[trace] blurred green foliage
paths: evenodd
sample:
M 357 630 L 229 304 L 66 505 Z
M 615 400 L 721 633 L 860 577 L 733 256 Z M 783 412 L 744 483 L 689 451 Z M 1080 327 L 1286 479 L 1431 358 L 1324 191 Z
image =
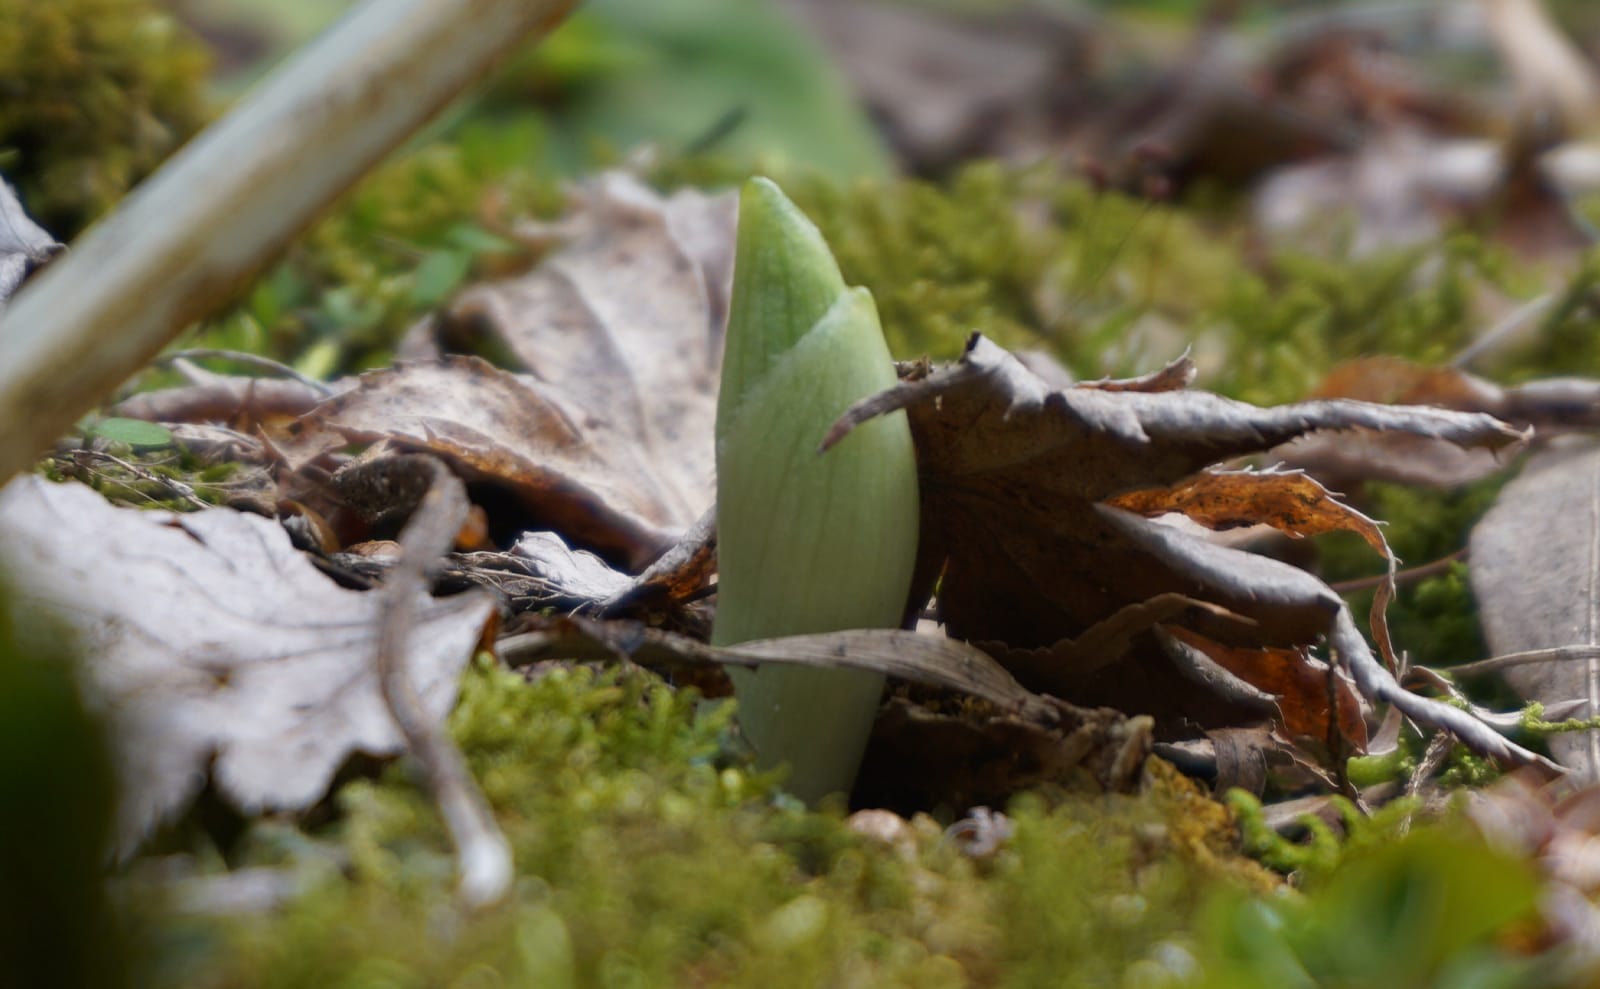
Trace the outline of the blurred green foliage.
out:
M 741 162 L 794 162 L 836 178 L 887 175 L 890 163 L 884 146 L 817 42 L 771 0 L 676 0 L 672 4 L 629 0 L 589 0 L 543 45 L 527 50 L 498 75 L 472 113 L 491 116 L 524 113 L 531 107 L 544 108 L 551 136 L 550 163 L 579 172 L 591 166 L 594 146 L 628 149 L 648 141 L 676 154 L 692 148 L 730 114 L 738 114 L 739 125 L 716 144 L 719 153 Z
M 62 630 L 32 609 L 22 612 L 0 581 L 0 981 L 16 986 L 54 986 L 66 989 L 114 989 L 129 982 L 123 938 L 108 903 L 104 882 L 114 804 L 112 763 L 102 724 L 87 711 L 78 691 L 72 646 Z M 27 575 L 11 572 L 3 580 L 25 580 Z
M 204 47 L 186 33 L 165 5 L 154 0 L 0 0 L 0 153 L 0 171 L 16 186 L 29 213 L 56 238 L 65 242 L 115 202 L 201 126 L 207 115 L 204 87 L 209 57 Z
M 1530 956 L 1517 950 L 1535 917 L 1540 884 L 1532 863 L 1496 851 L 1463 825 L 1435 826 L 1402 834 L 1390 833 L 1388 840 L 1353 842 L 1337 856 L 1337 869 L 1324 870 L 1304 886 L 1304 896 L 1256 897 L 1225 893 L 1208 909 L 1199 937 L 1202 977 L 1187 984 L 1232 989 L 1289 989 L 1344 986 L 1386 986 L 1401 989 L 1456 989 L 1571 984 L 1572 972 L 1562 973 L 1558 956 Z M 1351 815 L 1360 832 L 1385 830 Z

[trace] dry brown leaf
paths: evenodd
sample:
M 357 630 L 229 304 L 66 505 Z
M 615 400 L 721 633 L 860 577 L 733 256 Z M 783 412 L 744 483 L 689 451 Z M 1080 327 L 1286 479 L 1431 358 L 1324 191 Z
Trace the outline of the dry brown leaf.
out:
M 1207 470 L 1168 487 L 1139 490 L 1111 497 L 1107 503 L 1153 519 L 1167 513 L 1180 513 L 1213 531 L 1260 524 L 1269 525 L 1296 538 L 1334 531 L 1350 531 L 1359 534 L 1373 550 L 1386 558 L 1391 555 L 1378 523 L 1340 501 L 1322 484 L 1301 471 L 1267 470 Z
M 1379 586 L 1369 617 L 1379 649 L 1392 671 L 1400 669 L 1387 627 L 1386 610 L 1395 593 L 1394 576 L 1398 562 L 1376 522 L 1343 502 L 1319 482 L 1303 472 L 1272 469 L 1263 471 L 1207 470 L 1165 489 L 1147 489 L 1113 497 L 1108 503 L 1154 518 L 1173 511 L 1207 528 L 1218 531 L 1263 523 L 1295 538 L 1336 531 L 1356 532 L 1385 561 L 1389 578 Z
M 664 199 L 625 173 L 606 173 L 579 189 L 573 212 L 559 224 L 536 232 L 563 245 L 525 276 L 468 288 L 439 320 L 415 328 L 401 349 L 402 355 L 429 359 L 363 375 L 357 387 L 305 415 L 293 445 L 302 461 L 346 443 L 383 440 L 441 456 L 470 482 L 489 482 L 511 491 L 529 515 L 517 527 L 550 528 L 636 572 L 657 557 L 707 509 L 713 499 L 715 398 L 731 274 L 735 199 L 684 190 Z M 524 374 L 500 370 L 475 357 L 444 355 L 462 349 L 508 356 Z
M 114 406 L 113 414 L 165 423 L 222 423 L 247 431 L 261 425 L 281 428 L 317 406 L 329 394 L 298 381 L 220 374 L 189 365 L 179 368 L 188 380 L 187 384 L 133 395 Z M 340 382 L 328 388 L 341 392 L 349 382 Z
M 571 540 L 607 553 L 629 567 L 640 567 L 663 552 L 709 503 L 710 491 L 703 492 L 706 503 L 691 509 L 687 495 L 664 480 L 649 450 L 620 441 L 590 420 L 571 418 L 569 411 L 546 397 L 546 389 L 474 357 L 451 356 L 436 362 L 408 362 L 362 375 L 355 387 L 317 407 L 296 423 L 302 450 L 328 451 L 348 444 L 386 441 L 404 449 L 431 453 L 445 460 L 469 483 L 487 482 L 510 491 L 526 510 L 528 521 L 558 531 Z
M 715 647 L 683 635 L 656 629 L 631 621 L 597 621 L 574 617 L 554 618 L 533 617 L 526 632 L 502 638 L 497 647 L 503 659 L 516 666 L 544 658 L 601 659 L 625 657 L 649 668 L 668 668 L 681 665 L 743 665 L 776 664 L 864 670 L 923 685 L 953 690 L 989 701 L 1003 712 L 1046 726 L 1060 722 L 1064 705 L 1025 689 L 986 653 L 968 644 L 944 637 L 894 629 L 862 629 L 751 641 L 731 647 Z
M 665 198 L 621 172 L 602 175 L 579 187 L 568 218 L 526 233 L 562 244 L 535 269 L 517 278 L 468 288 L 447 312 L 414 328 L 399 350 L 410 361 L 331 386 L 337 394 L 326 401 L 301 383 L 211 375 L 190 367 L 191 386 L 130 398 L 117 413 L 162 421 L 220 420 L 244 426 L 264 425 L 270 450 L 292 471 L 315 465 L 305 478 L 286 480 L 285 495 L 331 511 L 338 502 L 320 491 L 321 473 L 348 444 L 386 441 L 404 450 L 434 453 L 466 479 L 509 491 L 520 513 L 489 521 L 501 539 L 525 528 L 550 528 L 636 572 L 658 556 L 710 506 L 713 496 L 715 397 L 731 276 L 736 198 L 684 190 Z M 509 359 L 523 374 L 497 369 L 471 352 Z M 385 514 L 369 497 L 363 503 L 365 516 Z M 285 429 L 284 413 L 301 417 Z
M 1150 718 L 1130 718 L 1109 709 L 1067 708 L 1070 714 L 1051 726 L 973 705 L 942 712 L 896 695 L 880 711 L 853 791 L 858 801 L 908 812 L 933 807 L 967 807 L 1003 804 L 1021 790 L 1046 785 L 1081 787 L 1088 782 L 1106 792 L 1128 792 L 1136 787 L 1152 746 Z
M 829 438 L 840 436 L 855 422 L 898 408 L 906 409 L 918 448 L 923 524 L 919 577 L 925 589 L 942 573 L 938 608 L 954 637 L 1035 650 L 1078 635 L 1124 608 L 1170 593 L 1205 601 L 1226 613 L 1193 609 L 1183 624 L 1209 639 L 1236 648 L 1295 648 L 1326 637 L 1366 698 L 1395 703 L 1412 717 L 1459 731 L 1474 745 L 1514 762 L 1533 759 L 1467 715 L 1403 691 L 1368 651 L 1340 598 L 1318 579 L 1286 564 L 1218 545 L 1103 502 L 1131 490 L 1175 484 L 1220 460 L 1264 450 L 1318 429 L 1392 429 L 1491 449 L 1516 444 L 1522 435 L 1489 416 L 1331 400 L 1264 409 L 1198 392 L 1110 392 L 1086 387 L 1052 391 L 1005 352 L 980 336 L 973 339 L 961 362 L 866 400 L 846 414 Z M 1069 699 L 1141 712 L 1164 706 L 1157 728 L 1172 733 L 1186 730 L 1185 719 L 1204 725 L 1239 715 L 1237 705 L 1220 712 L 1169 661 L 1145 647 L 1092 681 Z
M 413 331 L 401 353 L 408 358 L 462 351 L 454 342 L 468 336 L 481 342 L 466 352 L 507 354 L 529 375 L 542 400 L 563 411 L 596 446 L 634 448 L 631 457 L 651 466 L 653 498 L 677 512 L 671 527 L 684 530 L 711 502 L 715 401 L 732 272 L 737 200 L 732 193 L 712 195 L 684 189 L 664 198 L 627 173 L 611 172 L 592 179 L 576 190 L 573 210 L 559 223 L 530 230 L 528 235 L 559 238 L 563 246 L 523 277 L 468 288 L 433 326 Z
M 1558 658 L 1511 667 L 1503 673 L 1508 684 L 1526 699 L 1541 701 L 1551 710 L 1569 701 L 1581 702 L 1565 716 L 1584 719 L 1600 715 L 1600 649 L 1600 563 L 1600 442 L 1585 439 L 1556 444 L 1530 458 L 1520 475 L 1509 483 L 1472 533 L 1470 577 L 1487 642 L 1492 652 L 1503 654 L 1581 646 Z M 1590 781 L 1600 779 L 1600 731 L 1557 733 L 1548 740 L 1554 758 Z
M 1319 399 L 1345 398 L 1390 404 L 1423 405 L 1462 411 L 1487 413 L 1519 428 L 1533 427 L 1541 436 L 1572 429 L 1589 429 L 1600 426 L 1600 381 L 1576 378 L 1549 378 L 1507 388 L 1455 367 L 1421 365 L 1388 356 L 1370 356 L 1341 364 L 1329 373 L 1311 397 Z M 1464 448 L 1448 442 L 1402 434 L 1361 431 L 1353 435 L 1306 437 L 1273 452 L 1330 482 L 1343 484 L 1372 479 L 1438 487 L 1455 487 L 1493 474 L 1505 468 L 1506 461 L 1489 450 Z
M 24 476 L 0 492 L 0 538 L 13 588 L 13 607 L 59 613 L 86 658 L 83 669 L 89 696 L 114 721 L 123 794 L 116 840 L 121 853 L 129 852 L 156 826 L 182 812 L 210 778 L 223 798 L 243 810 L 302 810 L 322 799 L 337 769 L 353 754 L 394 755 L 404 747 L 379 690 L 374 668 L 380 597 L 337 587 L 294 550 L 277 522 L 221 509 L 179 515 L 114 508 L 89 488 Z M 483 596 L 419 599 L 410 644 L 410 676 L 429 716 L 442 719 L 454 702 L 457 678 L 473 651 L 492 608 Z

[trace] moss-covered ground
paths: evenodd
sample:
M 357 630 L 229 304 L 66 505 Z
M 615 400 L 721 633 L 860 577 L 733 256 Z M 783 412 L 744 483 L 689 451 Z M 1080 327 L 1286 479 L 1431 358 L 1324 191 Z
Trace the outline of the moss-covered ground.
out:
M 1251 852 L 1297 875 L 1292 885 L 1241 856 L 1232 812 L 1156 761 L 1139 796 L 1028 791 L 1005 808 L 1015 832 L 995 853 L 977 858 L 937 820 L 922 816 L 875 835 L 850 826 L 842 806 L 809 811 L 783 796 L 779 780 L 751 773 L 728 734 L 733 711 L 643 673 L 556 669 L 532 680 L 481 663 L 466 676 L 451 727 L 513 845 L 520 877 L 511 904 L 483 916 L 462 915 L 453 902 L 449 849 L 437 814 L 407 762 L 345 783 L 310 822 L 265 819 L 178 830 L 164 846 L 202 877 L 260 865 L 299 877 L 299 893 L 275 908 L 234 917 L 195 914 L 129 885 L 121 920 L 135 942 L 134 981 L 153 986 L 1069 986 L 1536 985 L 1549 979 L 1504 933 L 1534 898 L 1530 867 L 1501 857 L 1454 823 L 1409 827 L 1396 814 L 1351 825 L 1356 838 L 1288 849 L 1255 827 Z M 741 154 L 671 154 L 651 174 L 664 187 L 771 171 L 823 228 L 850 281 L 872 288 L 897 356 L 950 358 L 973 329 L 1011 346 L 1047 349 L 1081 377 L 1147 371 L 1192 346 L 1206 387 L 1260 403 L 1298 399 L 1338 360 L 1376 351 L 1430 362 L 1446 359 L 1480 329 L 1479 294 L 1530 295 L 1537 280 L 1493 244 L 1463 235 L 1413 250 L 1359 259 L 1257 251 L 1220 215 L 1102 192 L 1071 174 L 978 162 L 939 182 L 882 178 L 880 165 L 822 173 Z M 559 209 L 557 166 L 616 157 L 572 138 L 551 115 L 515 113 L 517 93 L 593 94 L 592 82 L 633 57 L 600 13 L 549 51 L 514 64 L 479 112 L 461 113 L 367 179 L 226 314 L 195 330 L 189 341 L 267 354 L 318 375 L 384 363 L 399 332 L 467 281 L 526 261 L 499 221 Z M 71 0 L 103 13 L 94 31 L 67 31 L 53 21 L 56 4 L 0 0 L 0 94 L 34 93 L 113 36 L 129 43 L 131 66 L 71 76 L 104 98 L 112 88 L 147 102 L 104 110 L 138 135 L 52 133 L 48 99 L 0 100 L 0 163 L 41 219 L 64 239 L 123 191 L 201 117 L 194 49 L 177 45 L 151 6 L 130 0 Z M 1498 481 L 1455 493 L 1376 487 L 1358 494 L 1408 563 L 1426 562 L 1458 549 Z M 1461 570 L 1406 586 L 1390 615 L 1396 639 L 1420 661 L 1442 664 L 1483 655 Z M 1494 372 L 1505 380 L 1600 369 L 1592 314 L 1561 305 Z M 1378 566 L 1366 550 L 1331 540 L 1323 561 L 1330 579 L 1371 574 Z M 49 49 L 19 45 L 22 25 L 60 41 Z M 1574 276 L 1572 299 L 1600 272 L 1591 262 Z M 165 498 L 159 483 L 126 497 Z
M 1353 837 L 1340 842 L 1325 833 L 1303 851 L 1252 825 L 1252 846 L 1270 862 L 1300 870 L 1302 892 L 1240 854 L 1233 815 L 1166 765 L 1153 760 L 1139 796 L 1052 792 L 1020 793 L 1006 810 L 1014 832 L 995 850 L 980 856 L 941 823 L 922 815 L 888 828 L 853 828 L 838 806 L 806 811 L 729 752 L 730 705 L 704 704 L 645 673 L 559 669 L 532 680 L 482 663 L 467 676 L 452 728 L 511 840 L 520 877 L 511 904 L 478 917 L 459 913 L 450 896 L 452 866 L 440 820 L 404 762 L 375 780 L 346 784 L 328 821 L 311 829 L 257 820 L 225 848 L 213 847 L 208 872 L 266 866 L 302 874 L 299 895 L 278 909 L 231 919 L 193 915 L 146 901 L 134 925 L 145 984 L 232 987 L 347 986 L 1020 986 L 1313 985 L 1313 979 L 1381 976 L 1391 956 L 1404 956 L 1418 986 L 1469 956 L 1483 973 L 1527 974 L 1539 964 L 1500 946 L 1495 937 L 1530 911 L 1536 886 L 1529 864 L 1501 857 L 1457 825 L 1419 827 L 1401 841 L 1401 812 L 1364 822 L 1352 813 Z M 1347 953 L 1344 939 L 1366 939 Z

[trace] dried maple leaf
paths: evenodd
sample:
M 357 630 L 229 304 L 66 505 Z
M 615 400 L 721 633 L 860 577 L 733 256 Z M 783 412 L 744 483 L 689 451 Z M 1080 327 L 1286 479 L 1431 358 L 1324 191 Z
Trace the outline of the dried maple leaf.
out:
M 321 799 L 339 766 L 357 752 L 388 756 L 404 748 L 379 689 L 374 667 L 380 596 L 341 589 L 315 569 L 274 521 L 223 509 L 181 515 L 114 508 L 89 488 L 24 476 L 0 492 L 0 539 L 13 580 L 13 607 L 59 613 L 89 661 L 82 665 L 88 694 L 114 722 L 122 790 L 116 845 L 125 854 L 159 824 L 182 811 L 210 778 L 223 798 L 243 809 L 303 810 Z M 492 610 L 484 596 L 470 594 L 418 601 L 410 642 L 410 674 L 427 714 L 442 719 L 454 702 L 456 684 Z
M 924 513 L 918 585 L 925 594 L 940 575 L 938 608 L 952 636 L 1035 651 L 1084 634 L 1123 609 L 1166 595 L 1181 595 L 1213 606 L 1188 609 L 1176 623 L 1226 647 L 1294 649 L 1325 636 L 1365 697 L 1394 703 L 1410 716 L 1463 733 L 1473 744 L 1513 762 L 1533 759 L 1463 713 L 1403 691 L 1372 656 L 1339 597 L 1317 578 L 1287 564 L 1219 545 L 1107 502 L 1133 490 L 1176 485 L 1222 459 L 1259 452 L 1315 430 L 1362 428 L 1401 431 L 1496 449 L 1519 443 L 1521 434 L 1489 416 L 1335 400 L 1263 409 L 1197 391 L 1108 391 L 1102 388 L 1050 389 L 1002 349 L 976 335 L 959 364 L 917 377 L 853 407 L 830 434 L 830 442 L 864 419 L 901 407 L 908 412 L 918 451 Z M 1188 676 L 1148 642 L 1137 642 L 1129 657 L 1085 679 L 1068 699 L 1157 714 L 1159 729 L 1176 734 L 1191 724 L 1225 723 L 1250 712 L 1194 690 Z

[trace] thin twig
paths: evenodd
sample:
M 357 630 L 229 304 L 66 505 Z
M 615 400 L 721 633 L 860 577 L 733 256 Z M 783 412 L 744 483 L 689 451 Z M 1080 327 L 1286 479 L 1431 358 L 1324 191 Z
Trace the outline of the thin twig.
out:
M 1466 368 L 1485 354 L 1497 349 L 1529 322 L 1543 315 L 1557 304 L 1558 298 L 1554 292 L 1548 292 L 1518 306 L 1460 351 L 1451 362 L 1452 367 Z
M 1395 571 L 1392 577 L 1396 584 L 1408 583 L 1426 578 L 1447 571 L 1453 563 L 1467 560 L 1469 550 L 1464 547 L 1452 553 L 1428 563 Z M 1336 593 L 1345 594 L 1376 588 L 1388 582 L 1392 575 L 1385 573 L 1364 578 L 1358 578 L 1329 584 Z
M 1566 646 L 1545 648 L 1504 654 L 1478 661 L 1448 667 L 1446 671 L 1453 676 L 1472 676 L 1498 672 L 1518 666 L 1551 661 L 1584 661 L 1600 658 L 1600 645 L 1592 644 L 1586 645 L 1575 644 Z
M 1424 786 L 1437 775 L 1444 766 L 1457 741 L 1456 737 L 1447 731 L 1438 731 L 1432 735 L 1428 742 L 1423 756 L 1407 780 L 1404 789 L 1404 797 L 1416 797 L 1421 794 Z M 1409 831 L 1414 815 L 1408 814 L 1400 824 L 1399 830 L 1402 837 Z
M 88 466 L 82 461 L 95 460 L 107 462 L 125 470 L 142 480 L 163 487 L 175 497 L 186 502 L 196 509 L 206 509 L 214 507 L 198 497 L 192 487 L 183 482 L 161 476 L 138 465 L 102 451 L 87 449 L 76 449 L 56 455 L 58 459 L 70 459 L 82 466 Z
M 189 348 L 162 355 L 154 364 L 158 366 L 169 365 L 181 360 L 214 359 L 227 360 L 292 379 L 324 397 L 334 394 L 333 389 L 326 383 L 306 375 L 290 366 L 261 355 L 223 349 L 203 348 Z
M 429 458 L 434 477 L 429 489 L 399 537 L 402 554 L 388 578 L 379 615 L 377 670 L 385 701 L 410 750 L 422 768 L 456 848 L 459 896 L 471 909 L 489 906 L 501 901 L 509 891 L 514 874 L 509 844 L 495 821 L 489 805 L 475 783 L 458 748 L 422 707 L 407 668 L 407 648 L 417 600 L 427 594 L 429 576 L 450 548 L 469 512 L 464 484 L 437 461 Z

